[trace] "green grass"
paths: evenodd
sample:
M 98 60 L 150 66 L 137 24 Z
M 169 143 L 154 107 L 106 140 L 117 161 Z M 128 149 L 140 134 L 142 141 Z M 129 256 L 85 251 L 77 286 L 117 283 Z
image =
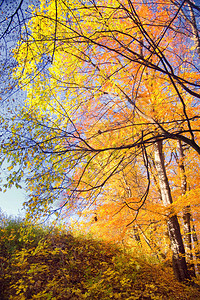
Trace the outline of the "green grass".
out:
M 82 236 L 76 237 L 72 234 L 57 229 L 53 231 L 42 227 L 26 225 L 21 220 L 8 220 L 0 230 L 0 269 L 1 273 L 0 284 L 1 288 L 0 295 L 0 299 L 14 299 L 18 300 L 27 299 L 52 299 L 56 300 L 75 299 L 79 300 L 84 299 L 124 299 L 128 300 L 139 299 L 200 299 L 200 293 L 197 289 L 178 283 L 173 276 L 172 268 L 156 264 L 150 263 L 143 258 L 137 257 L 132 254 L 125 253 L 119 249 L 116 245 L 107 244 L 103 242 L 96 241 L 91 238 Z

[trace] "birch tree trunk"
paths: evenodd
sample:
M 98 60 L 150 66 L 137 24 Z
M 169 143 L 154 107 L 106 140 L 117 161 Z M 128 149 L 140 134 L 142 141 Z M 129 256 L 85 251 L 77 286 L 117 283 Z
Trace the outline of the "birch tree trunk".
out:
M 184 239 L 185 243 L 186 259 L 189 266 L 189 269 L 191 276 L 195 276 L 195 269 L 193 259 L 192 248 L 192 244 L 191 225 L 191 210 L 190 205 L 188 205 L 184 207 L 183 212 L 183 221 Z M 187 180 L 185 172 L 184 159 L 184 155 L 181 141 L 178 141 L 178 145 L 179 157 L 178 163 L 181 177 L 181 192 L 184 196 L 187 190 Z
M 133 231 L 135 240 L 138 244 L 141 248 L 141 242 L 140 235 L 138 229 L 136 225 L 133 225 Z
M 195 44 L 196 50 L 198 54 L 198 55 L 200 59 L 200 40 L 199 33 L 197 25 L 198 24 L 196 19 L 191 3 L 192 5 L 191 1 L 189 1 L 187 0 L 188 6 L 189 6 L 190 16 L 191 19 L 190 22 L 192 29 L 193 35 L 193 39 Z
M 168 221 L 167 221 L 169 237 L 170 238 L 171 248 L 173 255 L 172 260 L 173 258 L 173 267 L 174 273 L 176 277 L 179 281 L 183 281 L 190 278 L 187 267 L 185 256 L 185 251 L 179 225 L 178 219 L 176 215 L 169 216 Z M 172 203 L 172 199 L 171 192 L 168 180 L 164 163 L 164 157 L 162 147 L 162 141 L 157 141 L 155 144 L 155 153 L 154 151 L 155 159 L 155 164 L 158 176 L 160 187 L 162 200 L 164 205 L 167 206 Z

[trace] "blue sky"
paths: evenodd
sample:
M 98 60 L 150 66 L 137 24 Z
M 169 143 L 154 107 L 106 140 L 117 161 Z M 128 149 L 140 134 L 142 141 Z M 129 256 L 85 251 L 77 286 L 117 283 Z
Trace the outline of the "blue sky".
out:
M 10 83 L 8 75 L 10 74 L 5 72 L 6 68 L 9 63 L 11 58 L 10 55 L 10 50 L 15 46 L 20 34 L 20 28 L 19 24 L 22 25 L 22 20 L 21 13 L 14 16 L 13 15 L 16 11 L 20 4 L 20 0 L 10 1 L 12 0 L 7 0 L 5 1 L 0 1 L 0 19 L 1 23 L 0 32 L 0 36 L 4 35 L 4 38 L 0 38 L 0 48 L 1 64 L 0 69 L 2 72 L 1 76 L 0 90 L 3 91 L 4 89 L 4 84 L 7 88 L 7 84 Z M 22 207 L 22 204 L 25 200 L 25 191 L 17 189 L 13 187 L 13 188 L 7 191 L 6 193 L 0 192 L 0 208 L 7 216 L 12 215 L 14 216 L 23 215 L 21 211 Z M 23 2 L 21 7 L 24 13 L 26 9 L 27 11 L 27 6 L 30 4 L 29 1 L 23 1 Z M 20 97 L 18 98 L 22 99 L 21 94 L 16 94 L 15 98 Z M 3 175 L 1 171 L 0 179 Z M 14 98 L 14 95 L 9 96 L 13 98 Z M 39 2 L 35 0 L 34 3 Z M 0 110 L 3 109 L 1 105 Z M 7 29 L 9 25 L 9 31 Z M 11 60 L 12 64 L 14 62 Z M 21 18 L 21 20 L 18 19 Z
M 3 213 L 4 213 L 8 216 L 22 216 L 24 215 L 22 210 L 23 206 L 22 205 L 25 200 L 25 192 L 22 188 L 21 190 L 19 189 L 13 188 L 9 190 L 6 193 L 0 192 L 0 207 Z

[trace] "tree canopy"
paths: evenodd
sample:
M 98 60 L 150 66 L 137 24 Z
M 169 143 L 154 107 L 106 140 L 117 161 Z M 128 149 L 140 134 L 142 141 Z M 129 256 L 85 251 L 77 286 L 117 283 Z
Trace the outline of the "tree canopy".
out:
M 26 205 L 29 216 L 47 216 L 62 209 L 66 214 L 79 213 L 85 216 L 87 228 L 89 224 L 86 215 L 95 215 L 95 221 L 90 224 L 97 233 L 104 223 L 112 238 L 127 240 L 128 244 L 133 238 L 142 245 L 141 236 L 151 250 L 163 249 L 159 239 L 168 230 L 173 256 L 175 275 L 180 281 L 189 278 L 185 257 L 185 246 L 191 253 L 196 246 L 191 246 L 192 240 L 187 243 L 187 238 L 183 239 L 179 224 L 185 228 L 185 236 L 192 236 L 192 219 L 198 228 L 199 173 L 200 137 L 199 103 L 200 93 L 199 69 L 200 49 L 199 26 L 200 6 L 193 1 L 179 1 L 165 0 L 161 1 L 121 0 L 95 1 L 41 1 L 39 7 L 32 7 L 31 16 L 22 28 L 19 41 L 12 53 L 17 63 L 13 71 L 13 79 L 17 81 L 20 88 L 26 92 L 26 100 L 22 110 L 2 115 L 2 158 L 10 161 L 9 169 L 10 173 L 4 188 L 20 184 L 20 180 L 25 176 L 29 195 Z M 156 238 L 151 237 L 153 230 L 157 230 Z M 178 221 L 182 212 L 184 221 Z M 166 257 L 168 250 L 160 252 Z M 194 266 L 193 258 L 187 260 Z

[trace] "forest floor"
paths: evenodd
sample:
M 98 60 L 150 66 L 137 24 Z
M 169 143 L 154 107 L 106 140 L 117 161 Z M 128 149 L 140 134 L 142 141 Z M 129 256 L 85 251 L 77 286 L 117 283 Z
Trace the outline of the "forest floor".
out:
M 76 237 L 71 233 L 67 233 L 59 230 L 50 231 L 46 229 L 25 226 L 21 221 L 10 221 L 0 229 L 0 300 L 14 299 L 18 300 L 31 299 L 41 299 L 66 300 L 99 299 L 103 300 L 110 299 L 124 299 L 128 300 L 143 299 L 150 299 L 154 300 L 166 299 L 171 300 L 175 299 L 186 300 L 200 299 L 200 291 L 196 288 L 188 284 L 184 284 L 177 282 L 173 275 L 173 271 L 171 267 L 160 263 L 150 263 L 144 258 L 123 251 L 115 245 L 97 241 L 91 238 L 82 236 Z

